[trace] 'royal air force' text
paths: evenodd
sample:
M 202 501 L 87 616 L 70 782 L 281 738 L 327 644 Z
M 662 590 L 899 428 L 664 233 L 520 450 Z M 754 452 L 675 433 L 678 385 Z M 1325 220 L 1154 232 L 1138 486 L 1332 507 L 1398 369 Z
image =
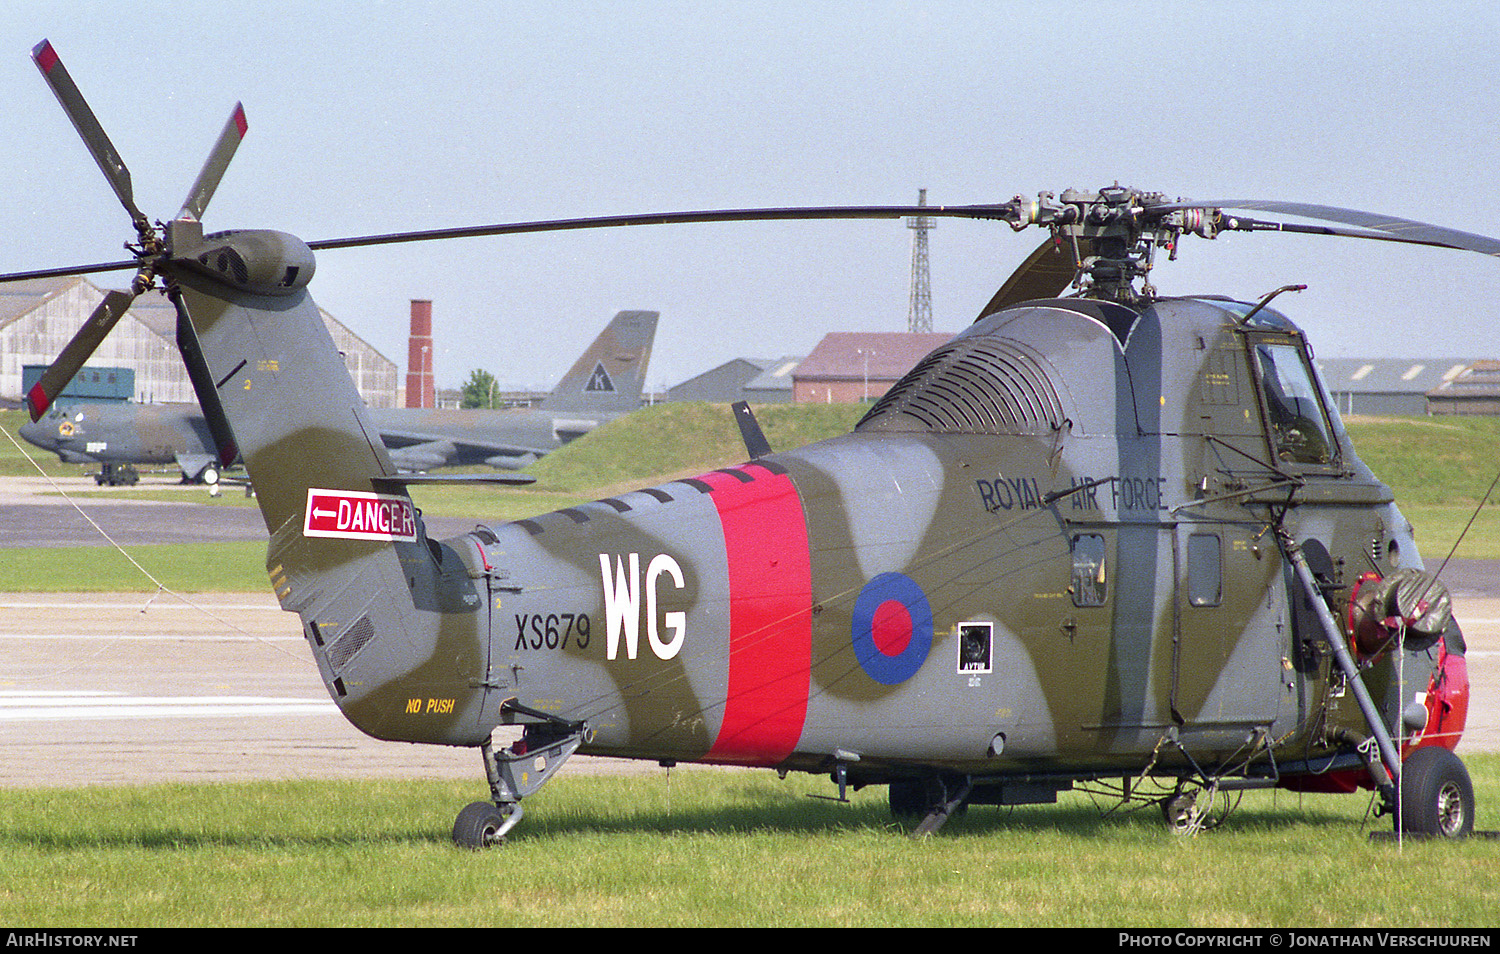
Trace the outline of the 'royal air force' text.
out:
M 1061 506 L 1076 510 L 1101 510 L 1107 508 L 1116 513 L 1168 510 L 1164 497 L 1166 477 L 1140 477 L 1112 476 L 1095 479 L 1076 477 L 1058 493 L 1044 493 L 1037 477 L 999 477 L 992 480 L 979 479 L 975 482 L 982 506 L 989 512 L 1042 509 L 1049 501 L 1049 497 Z

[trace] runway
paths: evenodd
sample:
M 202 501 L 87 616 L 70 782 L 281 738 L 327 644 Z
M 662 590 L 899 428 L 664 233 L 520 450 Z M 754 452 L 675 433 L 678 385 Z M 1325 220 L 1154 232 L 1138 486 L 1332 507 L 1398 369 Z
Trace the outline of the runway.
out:
M 173 478 L 143 477 L 138 489 L 149 489 L 177 499 L 163 500 L 129 499 L 131 488 L 99 489 L 90 478 L 0 477 L 0 549 L 40 547 L 90 547 L 107 545 L 106 537 L 122 546 L 267 539 L 265 527 L 257 507 L 210 503 L 208 487 L 183 485 Z M 429 518 L 429 532 L 441 538 L 472 530 L 473 519 Z M 226 496 L 243 495 L 242 488 L 226 484 L 221 491 Z
M 478 750 L 390 743 L 368 738 L 348 723 L 329 699 L 295 616 L 282 611 L 268 589 L 263 593 L 221 595 L 119 594 L 0 594 L 0 779 L 0 786 L 28 787 L 254 780 L 270 778 L 450 778 L 474 780 L 476 799 L 488 796 Z M 207 490 L 153 475 L 139 485 L 180 499 L 147 502 L 99 490 L 90 479 L 0 478 L 0 560 L 6 547 L 107 547 L 104 535 L 121 546 L 211 540 L 265 540 L 266 532 L 257 508 L 210 504 Z M 576 757 L 569 771 L 659 771 L 654 764 Z M 472 529 L 472 519 L 429 519 L 429 530 L 444 537 Z
M 0 787 L 44 787 L 310 778 L 448 778 L 473 780 L 476 799 L 487 796 L 478 750 L 400 744 L 373 740 L 354 729 L 329 700 L 294 615 L 283 612 L 269 594 L 193 595 L 187 604 L 168 595 L 114 594 L 0 594 L 0 652 L 7 661 L 0 679 Z M 578 757 L 570 771 L 652 771 L 654 764 Z
M 476 799 L 488 794 L 478 751 L 375 741 L 354 730 L 329 700 L 294 615 L 284 613 L 268 592 L 230 595 L 110 594 L 0 594 L 0 783 L 2 787 L 38 787 L 306 778 L 448 778 L 473 780 Z M 1468 726 L 1458 752 L 1500 751 L 1500 564 L 1466 560 L 1444 571 L 1467 642 L 1471 698 Z M 126 536 L 161 529 L 164 506 L 174 525 L 203 521 L 249 538 L 265 534 L 254 509 L 181 504 L 108 506 L 94 501 L 87 509 Z M 16 493 L 0 478 L 0 537 L 47 540 L 56 502 Z M 564 771 L 662 771 L 655 764 L 579 758 Z M 227 511 L 254 519 L 249 529 L 227 529 L 222 522 Z

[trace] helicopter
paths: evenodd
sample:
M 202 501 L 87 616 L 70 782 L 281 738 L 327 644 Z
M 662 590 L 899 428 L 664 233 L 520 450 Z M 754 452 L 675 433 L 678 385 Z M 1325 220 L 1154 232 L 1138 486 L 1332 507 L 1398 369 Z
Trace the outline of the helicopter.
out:
M 134 204 L 127 170 L 48 41 L 31 55 L 136 226 L 132 259 L 0 276 L 4 279 L 135 269 L 130 290 L 110 292 L 26 398 L 39 417 L 137 294 L 164 294 L 177 308 L 177 341 L 223 464 L 244 463 L 268 532 L 266 571 L 282 609 L 296 614 L 330 696 L 351 723 L 375 739 L 475 748 L 490 794 L 459 811 L 451 837 L 462 848 L 499 846 L 524 816 L 522 805 L 578 754 L 826 774 L 839 793 L 886 785 L 891 810 L 929 837 L 966 806 L 1044 804 L 1079 786 L 1158 806 L 1171 827 L 1192 831 L 1219 823 L 1214 806 L 1244 789 L 1367 792 L 1397 833 L 1457 839 L 1473 832 L 1474 788 L 1455 749 L 1468 715 L 1466 649 L 1447 588 L 1425 566 L 1392 493 L 1360 459 L 1316 372 L 1304 332 L 1272 304 L 1290 285 L 1254 301 L 1160 295 L 1149 280 L 1158 255 L 1176 258 L 1182 240 L 1234 231 L 1279 231 L 1430 245 L 1500 256 L 1500 240 L 1378 214 L 1274 200 L 1191 201 L 1117 185 L 963 206 L 858 206 L 713 210 L 522 222 L 307 242 L 277 230 L 204 232 L 200 218 L 247 127 L 237 104 L 177 217 L 154 226 Z M 360 400 L 308 292 L 319 249 L 633 225 L 917 217 L 978 218 L 1047 234 L 967 329 L 934 350 L 872 406 L 849 434 L 793 450 L 773 451 L 744 404 L 734 408 L 746 444 L 743 464 L 440 540 L 429 537 L 410 487 L 444 478 L 398 472 Z M 1317 220 L 1313 225 L 1249 218 L 1248 211 Z

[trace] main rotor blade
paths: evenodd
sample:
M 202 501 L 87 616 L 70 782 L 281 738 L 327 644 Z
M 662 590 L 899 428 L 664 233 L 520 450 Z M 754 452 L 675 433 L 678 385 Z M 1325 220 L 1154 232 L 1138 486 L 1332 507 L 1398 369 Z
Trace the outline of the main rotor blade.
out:
M 83 275 L 140 268 L 140 261 L 132 260 L 58 267 L 19 272 L 0 274 L 0 284 L 17 281 Z
M 649 225 L 757 221 L 881 219 L 901 219 L 917 216 L 999 220 L 1014 224 L 1020 221 L 1020 201 L 1012 200 L 1002 204 L 981 204 L 957 206 L 841 206 L 704 210 L 544 220 L 391 233 L 307 242 L 308 247 L 314 251 L 450 239 L 522 234 L 551 231 L 594 229 Z M 79 274 L 136 267 L 134 261 L 13 273 L 0 276 L 0 281 Z
M 50 43 L 44 39 L 32 50 L 32 57 L 56 97 L 137 228 L 149 227 L 149 222 L 134 202 L 131 178 L 128 170 Z
M 1236 209 L 1271 212 L 1351 225 L 1361 230 L 1329 229 L 1249 220 L 1242 226 L 1225 224 L 1226 228 L 1307 232 L 1424 245 L 1471 251 L 1500 258 L 1500 239 L 1387 215 L 1329 206 L 1269 200 L 1237 200 L 1193 201 L 1182 200 L 1174 203 L 1150 206 L 1151 211 L 1195 208 Z
M 25 396 L 32 422 L 39 420 L 134 301 L 137 293 L 117 290 L 107 292 L 102 301 L 58 357 L 44 372 L 41 377 Z
M 705 210 L 548 220 L 405 232 L 308 242 L 310 249 L 320 250 L 458 238 L 467 238 L 566 230 L 594 229 L 644 225 L 755 221 L 866 219 L 897 219 L 916 216 L 1014 220 L 1018 205 L 1013 201 L 1000 205 L 937 206 L 854 206 Z
M 207 205 L 219 184 L 226 169 L 247 131 L 248 126 L 242 103 L 236 103 L 201 171 L 179 213 L 179 217 L 188 216 L 200 221 Z

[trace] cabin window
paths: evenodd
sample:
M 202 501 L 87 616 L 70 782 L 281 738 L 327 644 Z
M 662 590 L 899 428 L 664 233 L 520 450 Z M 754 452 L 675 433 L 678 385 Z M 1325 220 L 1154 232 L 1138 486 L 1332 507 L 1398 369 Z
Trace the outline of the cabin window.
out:
M 1284 462 L 1304 464 L 1330 464 L 1334 462 L 1336 445 L 1317 389 L 1299 348 L 1295 344 L 1262 342 L 1255 345 L 1254 352 L 1262 388 L 1273 449 L 1278 459 Z
M 1084 607 L 1104 605 L 1107 599 L 1107 582 L 1105 541 L 1103 536 L 1096 534 L 1077 534 L 1072 539 L 1071 546 L 1073 567 L 1071 583 L 1069 589 L 1074 605 Z
M 1219 606 L 1222 600 L 1222 575 L 1221 540 L 1218 534 L 1203 533 L 1189 535 L 1187 545 L 1187 582 L 1189 602 L 1192 606 Z

